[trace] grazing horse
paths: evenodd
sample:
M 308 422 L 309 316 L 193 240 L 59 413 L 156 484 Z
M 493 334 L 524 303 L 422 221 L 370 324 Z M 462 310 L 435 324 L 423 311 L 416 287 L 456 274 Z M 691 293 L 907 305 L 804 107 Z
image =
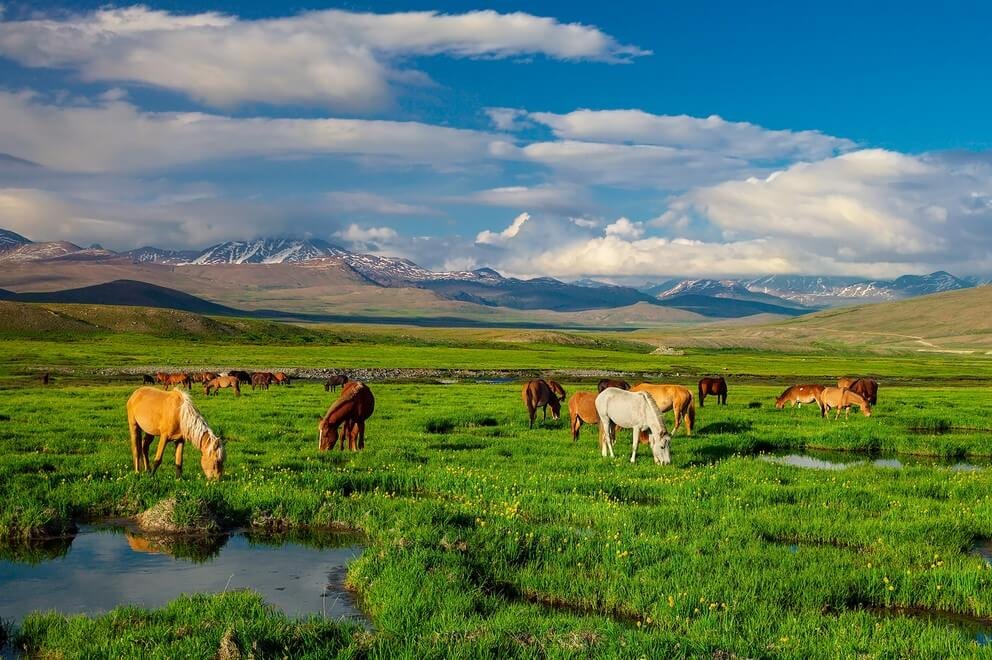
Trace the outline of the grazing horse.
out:
M 218 376 L 204 383 L 204 392 L 206 395 L 217 394 L 221 388 L 233 388 L 236 397 L 240 396 L 240 384 L 238 379 L 233 376 Z
M 165 374 L 156 374 L 157 379 L 159 375 L 163 375 L 162 383 L 167 390 L 171 387 L 179 387 L 184 386 L 189 390 L 191 386 L 191 380 L 189 375 L 185 373 L 167 373 Z
M 349 380 L 348 376 L 344 374 L 338 374 L 328 379 L 324 384 L 325 393 L 336 389 L 337 387 L 345 385 Z
M 252 390 L 259 388 L 266 390 L 268 390 L 274 378 L 273 374 L 266 372 L 256 372 L 251 374 L 251 382 Z
M 825 415 L 821 396 L 825 388 L 818 384 L 799 384 L 787 388 L 776 400 L 776 409 L 783 409 L 788 402 L 793 407 L 806 403 L 816 403 L 819 407 L 821 412 L 821 416 Z
M 375 399 L 369 387 L 360 381 L 349 381 L 342 389 L 338 399 L 333 402 L 318 424 L 318 450 L 323 451 L 332 449 L 339 438 L 338 430 L 341 426 L 340 448 L 343 452 L 346 437 L 350 451 L 365 449 L 365 422 L 374 412 Z
M 704 400 L 706 395 L 716 395 L 719 404 L 727 405 L 727 385 L 724 378 L 721 376 L 716 378 L 704 378 L 699 381 L 698 386 L 699 403 L 700 407 L 704 407 Z
M 857 405 L 865 417 L 871 417 L 871 407 L 867 400 L 852 390 L 846 388 L 834 387 L 825 387 L 820 396 L 822 415 L 826 418 L 828 410 L 835 410 L 835 421 L 838 417 L 842 408 L 845 412 L 845 419 L 849 418 L 850 409 L 852 405 Z
M 558 399 L 560 403 L 566 400 L 566 392 L 564 388 L 557 382 L 553 380 L 549 380 L 545 382 L 547 382 L 548 386 Z
M 141 387 L 130 396 L 126 405 L 135 472 L 150 471 L 153 475 L 160 466 L 166 446 L 170 441 L 176 444 L 175 464 L 177 476 L 181 476 L 184 444 L 187 440 L 201 452 L 201 467 L 208 480 L 220 480 L 226 455 L 224 441 L 211 430 L 193 403 L 188 393 L 180 391 L 165 392 L 151 387 Z M 149 463 L 149 449 L 155 436 L 160 437 L 153 465 Z
M 245 371 L 239 370 L 233 370 L 228 372 L 228 375 L 236 377 L 239 381 L 240 384 L 246 385 L 251 384 L 251 374 Z
M 558 420 L 560 416 L 560 400 L 557 395 L 552 389 L 549 383 L 542 379 L 534 379 L 524 384 L 521 393 L 521 397 L 527 408 L 530 422 L 530 428 L 533 428 L 537 408 L 542 408 L 544 414 L 543 419 L 547 419 L 547 406 L 551 406 L 553 420 Z
M 877 404 L 877 399 L 878 383 L 874 379 L 866 378 L 858 378 L 851 383 L 847 388 L 864 398 L 869 404 L 873 406 Z M 847 379 L 842 379 L 838 381 L 838 387 L 845 387 L 839 383 Z
M 692 393 L 689 389 L 680 385 L 670 384 L 663 384 L 659 385 L 647 383 L 639 383 L 629 390 L 634 392 L 643 391 L 651 395 L 662 414 L 670 410 L 674 412 L 674 427 L 670 433 L 674 434 L 683 420 L 685 421 L 686 435 L 691 436 L 692 428 L 695 422 L 695 410 Z M 647 444 L 646 434 L 642 432 L 641 444 Z
M 40 379 L 40 383 L 43 385 L 48 385 L 50 382 L 50 374 L 47 372 L 45 372 L 41 374 Z
M 616 427 L 632 428 L 633 434 L 631 462 L 636 462 L 636 454 L 641 429 L 647 428 L 650 432 L 650 443 L 655 464 L 670 464 L 670 446 L 671 438 L 666 429 L 662 415 L 653 398 L 647 392 L 631 392 L 616 388 L 607 388 L 596 396 L 595 404 L 599 418 L 601 454 L 613 458 Z
M 146 374 L 142 374 L 142 383 L 145 384 L 150 384 L 154 385 L 156 381 L 154 377 L 150 375 Z
M 568 407 L 572 437 L 573 442 L 577 441 L 580 429 L 583 423 L 590 424 L 598 424 L 599 418 L 596 408 L 595 401 L 597 394 L 589 392 L 576 392 L 568 399 Z
M 598 383 L 598 393 L 609 387 L 613 387 L 625 390 L 630 390 L 630 385 L 627 381 L 616 379 L 609 379 L 603 378 Z
M 275 372 L 273 375 L 273 382 L 277 385 L 290 385 L 290 377 L 283 372 Z
M 190 377 L 192 382 L 204 383 L 208 382 L 219 376 L 215 373 L 211 372 L 197 372 Z

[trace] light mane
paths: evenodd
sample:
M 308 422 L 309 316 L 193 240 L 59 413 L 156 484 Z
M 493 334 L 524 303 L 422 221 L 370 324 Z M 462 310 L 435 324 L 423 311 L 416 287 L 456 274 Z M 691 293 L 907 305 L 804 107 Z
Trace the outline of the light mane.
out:
M 638 394 L 644 394 L 650 406 L 657 418 L 663 433 L 667 433 L 667 428 L 664 422 L 663 414 L 653 397 L 648 393 L 643 391 Z
M 180 396 L 182 400 L 180 406 L 180 429 L 184 438 L 192 443 L 203 453 L 214 453 L 219 460 L 223 460 L 224 448 L 223 440 L 214 434 L 196 408 L 188 393 L 179 391 Z

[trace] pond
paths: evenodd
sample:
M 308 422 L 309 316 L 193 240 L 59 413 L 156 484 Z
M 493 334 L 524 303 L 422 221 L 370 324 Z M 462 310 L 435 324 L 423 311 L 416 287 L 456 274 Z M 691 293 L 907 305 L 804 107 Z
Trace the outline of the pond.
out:
M 33 611 L 55 610 L 65 614 L 99 614 L 124 604 L 152 608 L 163 606 L 184 593 L 213 593 L 249 588 L 261 594 L 267 602 L 294 618 L 312 615 L 368 623 L 344 585 L 347 564 L 359 555 L 362 549 L 355 535 L 328 535 L 290 540 L 265 539 L 242 532 L 195 541 L 189 537 L 148 537 L 119 526 L 84 526 L 75 537 L 14 555 L 18 560 L 0 559 L 0 618 L 17 622 Z
M 992 466 L 992 460 L 985 458 L 970 457 L 966 459 L 888 454 L 870 454 L 851 452 L 807 451 L 787 452 L 775 454 L 760 455 L 760 459 L 768 462 L 802 468 L 822 470 L 841 470 L 860 465 L 871 465 L 878 468 L 901 469 L 905 467 L 928 466 L 937 466 L 959 471 L 983 470 Z

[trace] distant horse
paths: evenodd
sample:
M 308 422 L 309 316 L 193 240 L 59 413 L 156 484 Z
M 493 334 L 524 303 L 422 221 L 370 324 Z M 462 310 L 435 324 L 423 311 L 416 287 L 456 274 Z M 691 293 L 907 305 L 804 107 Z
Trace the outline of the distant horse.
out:
M 155 372 L 155 382 L 164 386 L 166 385 L 168 378 L 170 374 L 166 372 Z
M 166 446 L 170 441 L 176 444 L 175 464 L 177 477 L 182 474 L 184 444 L 187 440 L 201 452 L 201 467 L 206 477 L 211 480 L 219 480 L 223 473 L 223 466 L 226 456 L 224 441 L 211 430 L 193 403 L 188 393 L 177 391 L 166 392 L 150 387 L 141 387 L 130 396 L 126 405 L 135 472 L 150 471 L 153 475 L 160 466 Z M 155 436 L 160 436 L 154 463 L 149 464 L 149 448 Z
M 45 372 L 41 374 L 40 379 L 40 383 L 43 385 L 48 385 L 50 382 L 50 374 L 47 372 Z
M 318 424 L 318 450 L 323 451 L 332 449 L 339 438 L 339 427 L 341 427 L 340 442 L 340 449 L 343 450 L 346 437 L 350 451 L 365 449 L 365 422 L 374 412 L 375 399 L 369 387 L 360 381 L 351 381 L 344 385 L 338 398 L 329 408 Z
M 251 384 L 251 374 L 245 371 L 239 370 L 233 370 L 228 372 L 228 375 L 236 377 L 239 381 L 240 384 L 246 385 Z
M 219 376 L 215 373 L 211 372 L 199 372 L 191 375 L 191 382 L 205 383 Z
M 844 381 L 849 381 L 852 379 L 838 379 L 838 387 L 846 387 L 866 400 L 869 404 L 873 406 L 877 404 L 878 383 L 874 379 L 868 378 L 859 378 L 852 381 L 847 386 L 840 384 Z
M 716 378 L 704 378 L 699 381 L 698 386 L 699 403 L 700 407 L 704 407 L 704 400 L 707 395 L 715 395 L 719 403 L 726 405 L 727 399 L 727 385 L 724 378 L 721 376 Z
M 191 386 L 191 380 L 189 375 L 185 373 L 172 373 L 168 374 L 164 374 L 164 378 L 162 382 L 165 388 L 168 389 L 171 387 L 179 387 L 184 386 L 189 390 Z
M 674 414 L 674 427 L 670 433 L 674 434 L 683 420 L 685 421 L 686 435 L 691 437 L 691 432 L 695 422 L 695 410 L 692 393 L 688 388 L 674 384 L 660 384 L 640 383 L 630 389 L 635 392 L 642 391 L 651 395 L 659 409 L 662 413 L 672 410 Z M 646 434 L 642 433 L 641 444 L 647 444 Z
M 609 379 L 603 378 L 598 383 L 598 393 L 609 387 L 613 387 L 625 390 L 630 390 L 630 385 L 627 381 L 616 379 Z
M 273 382 L 277 385 L 290 385 L 290 377 L 283 372 L 275 372 L 273 375 Z
M 142 380 L 143 384 L 155 384 L 155 378 L 152 376 L 147 374 L 143 374 L 142 376 Z
M 557 382 L 553 380 L 547 380 L 546 382 L 551 390 L 557 397 L 560 403 L 566 400 L 566 392 L 564 388 Z
M 783 409 L 787 403 L 794 407 L 806 403 L 815 403 L 819 406 L 822 417 L 824 414 L 824 408 L 821 400 L 821 396 L 825 388 L 818 384 L 799 384 L 787 388 L 776 400 L 776 408 Z
M 204 391 L 205 395 L 218 394 L 220 389 L 227 388 L 233 388 L 236 397 L 240 396 L 240 384 L 238 379 L 233 376 L 218 376 L 204 383 Z
M 576 392 L 568 399 L 568 407 L 572 437 L 573 443 L 578 439 L 580 429 L 583 423 L 590 424 L 598 424 L 599 418 L 595 404 L 596 394 L 589 392 Z
M 824 418 L 829 410 L 835 410 L 835 421 L 838 417 L 842 408 L 845 412 L 845 419 L 849 418 L 850 409 L 852 405 L 857 405 L 865 417 L 871 417 L 871 407 L 867 400 L 852 390 L 846 388 L 832 387 L 825 387 L 820 396 L 821 404 Z
M 273 374 L 266 372 L 256 372 L 251 374 L 251 382 L 252 390 L 259 388 L 266 390 L 268 390 L 274 378 Z
M 613 449 L 617 427 L 632 428 L 633 432 L 631 462 L 634 463 L 641 429 L 647 428 L 650 432 L 650 443 L 655 464 L 670 464 L 670 446 L 671 438 L 666 429 L 661 412 L 650 395 L 645 392 L 631 392 L 616 388 L 608 388 L 597 395 L 595 403 L 599 419 L 601 452 L 603 456 L 614 457 Z
M 553 419 L 558 420 L 560 416 L 560 400 L 555 392 L 551 388 L 549 383 L 542 379 L 534 379 L 524 384 L 521 393 L 522 400 L 527 408 L 531 429 L 533 425 L 537 409 L 541 408 L 544 414 L 543 419 L 547 419 L 547 406 L 551 406 Z
M 349 381 L 349 377 L 344 374 L 338 374 L 328 379 L 324 384 L 325 392 L 336 390 L 337 387 L 345 385 Z

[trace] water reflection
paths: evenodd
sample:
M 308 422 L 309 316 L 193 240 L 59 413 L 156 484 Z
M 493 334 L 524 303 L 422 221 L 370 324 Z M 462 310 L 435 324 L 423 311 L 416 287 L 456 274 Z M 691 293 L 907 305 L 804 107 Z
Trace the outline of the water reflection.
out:
M 355 536 L 321 537 L 314 548 L 297 541 L 261 539 L 241 533 L 205 539 L 148 537 L 119 529 L 84 527 L 60 556 L 28 564 L 5 557 L 0 564 L 0 618 L 19 621 L 32 611 L 56 610 L 64 614 L 104 612 L 124 604 L 153 608 L 162 606 L 185 593 L 215 593 L 247 587 L 260 593 L 267 602 L 293 617 L 312 615 L 360 620 L 364 618 L 344 584 L 347 564 L 362 552 Z
M 901 469 L 905 467 L 928 466 L 946 467 L 956 471 L 976 471 L 988 468 L 992 463 L 989 459 L 971 458 L 967 461 L 937 457 L 911 456 L 901 455 L 897 458 L 891 455 L 880 455 L 860 454 L 852 452 L 807 451 L 800 452 L 785 452 L 777 454 L 760 455 L 760 459 L 768 462 L 802 468 L 822 470 L 841 470 L 860 465 L 870 465 L 878 468 Z

